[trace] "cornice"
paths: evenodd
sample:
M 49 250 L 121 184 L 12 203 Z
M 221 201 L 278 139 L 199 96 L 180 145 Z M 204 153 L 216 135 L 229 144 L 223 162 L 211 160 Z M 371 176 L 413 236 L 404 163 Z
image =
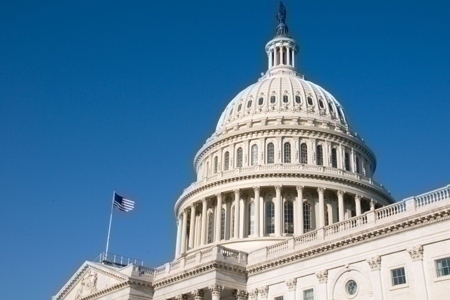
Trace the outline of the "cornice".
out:
M 343 238 L 325 242 L 314 247 L 309 248 L 305 250 L 301 250 L 257 264 L 246 267 L 248 276 L 262 273 L 269 269 L 270 270 L 300 261 L 313 257 L 318 256 L 369 241 L 381 238 L 408 230 L 425 226 L 450 219 L 450 204 L 439 211 L 435 211 L 427 215 L 420 215 L 413 218 L 405 218 L 393 224 L 384 225 L 377 228 L 371 229 Z
M 84 297 L 80 299 L 83 300 L 90 300 L 95 299 L 97 298 L 121 289 L 129 287 L 142 287 L 151 289 L 153 288 L 152 284 L 147 282 L 130 279 L 130 280 L 108 287 L 90 295 Z

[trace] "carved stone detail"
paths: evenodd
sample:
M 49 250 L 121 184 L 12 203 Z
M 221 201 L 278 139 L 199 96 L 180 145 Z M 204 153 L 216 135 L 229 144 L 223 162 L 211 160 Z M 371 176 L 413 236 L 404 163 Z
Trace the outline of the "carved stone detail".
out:
M 263 298 L 267 298 L 269 289 L 269 286 L 263 286 L 265 287 L 260 287 L 258 290 L 258 292 L 262 299 Z
M 323 270 L 316 272 L 316 275 L 319 281 L 319 283 L 327 283 L 328 277 L 328 270 Z
M 322 187 L 318 187 L 317 190 L 319 194 L 321 193 L 325 193 L 324 192 L 326 189 Z
M 338 196 L 342 196 L 345 195 L 345 191 L 339 190 L 338 189 L 337 194 Z
M 260 186 L 253 186 L 254 191 L 260 191 Z
M 97 292 L 97 284 L 98 276 L 96 272 L 92 270 L 91 270 L 86 273 L 86 274 L 81 281 L 81 284 L 76 294 L 75 299 L 76 300 L 83 298 L 83 297 L 91 294 Z
M 377 203 L 377 201 L 373 199 L 371 199 L 370 202 L 370 210 L 373 211 L 375 210 L 375 206 Z
M 375 256 L 366 260 L 370 267 L 372 271 L 379 270 L 380 270 L 381 264 L 381 257 L 379 256 Z
M 304 188 L 304 186 L 296 186 L 297 191 L 302 191 Z
M 237 289 L 239 290 L 234 290 L 232 294 L 233 294 L 234 297 L 238 300 L 245 300 L 247 297 L 247 292 L 245 290 L 241 290 Z
M 179 300 L 188 300 L 188 296 L 184 294 L 181 294 L 174 297 L 176 298 L 174 299 Z
M 252 291 L 250 291 L 248 295 L 249 295 L 249 299 L 254 300 L 256 300 L 258 297 L 258 289 L 257 288 L 253 289 Z
M 203 300 L 204 296 L 204 291 L 201 289 L 195 289 L 197 290 L 193 290 L 191 293 L 193 296 L 195 300 Z
M 212 295 L 220 296 L 221 292 L 224 288 L 223 286 L 216 284 L 214 284 L 209 286 L 209 290 L 210 290 Z
M 297 281 L 297 279 L 295 278 L 291 278 L 287 280 L 285 281 L 287 282 L 285 282 L 288 287 L 289 291 L 292 291 L 296 289 Z
M 274 186 L 276 191 L 281 191 L 282 187 L 282 185 L 276 185 Z
M 416 261 L 424 259 L 423 258 L 423 250 L 424 250 L 422 245 L 419 245 L 412 247 L 408 249 L 407 250 L 411 257 L 412 261 Z

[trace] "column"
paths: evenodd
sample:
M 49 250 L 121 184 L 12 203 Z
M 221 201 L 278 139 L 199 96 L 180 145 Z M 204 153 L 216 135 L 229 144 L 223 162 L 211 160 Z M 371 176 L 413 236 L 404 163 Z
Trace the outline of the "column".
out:
M 269 70 L 272 66 L 272 62 L 273 52 L 271 49 L 268 55 L 268 59 L 269 57 L 268 62 L 268 68 Z
M 327 270 L 323 270 L 315 273 L 317 277 L 319 282 L 319 286 L 317 296 L 318 296 L 317 299 L 323 300 L 327 300 L 327 288 L 328 272 Z
M 369 265 L 371 269 L 371 280 L 373 287 L 373 293 L 374 299 L 378 299 L 383 300 L 383 291 L 382 287 L 380 270 L 381 264 L 381 258 L 380 256 L 376 256 L 370 258 L 366 260 Z
M 265 232 L 265 203 L 264 198 L 260 196 L 259 203 L 260 201 L 260 210 L 259 214 L 260 222 L 260 228 L 259 226 L 260 232 L 259 230 L 260 237 L 263 237 Z
M 341 190 L 338 190 L 337 193 L 338 198 L 339 214 L 339 222 L 345 221 L 344 220 L 344 196 L 345 192 Z
M 288 288 L 288 295 L 287 299 L 290 300 L 295 300 L 296 288 L 297 284 L 297 280 L 296 278 L 292 278 L 285 281 L 285 282 Z
M 275 186 L 276 193 L 275 208 L 275 236 L 279 237 L 280 235 L 281 237 L 282 229 L 282 203 L 281 192 L 282 186 L 280 185 L 276 185 L 278 186 Z
M 239 220 L 240 212 L 239 214 L 240 198 L 240 191 L 241 190 L 238 189 L 234 190 L 235 197 L 234 202 L 235 209 L 234 214 L 234 238 L 239 238 Z
M 303 202 L 303 186 L 298 186 L 296 187 L 297 191 L 297 198 L 296 202 L 297 206 L 297 214 L 294 219 L 298 219 L 297 224 L 296 230 L 296 234 L 300 235 L 304 233 L 304 230 L 303 225 L 304 221 Z
M 222 219 L 222 195 L 223 194 L 220 193 L 216 194 L 217 202 L 216 215 L 215 222 L 216 220 L 215 229 L 215 240 L 216 242 L 220 242 L 221 241 Z
M 190 249 L 194 247 L 194 235 L 195 217 L 195 204 L 191 205 L 191 212 L 190 225 L 189 242 L 189 247 Z
M 239 210 L 239 238 L 242 239 L 246 237 L 246 228 L 247 220 L 246 216 L 247 216 L 246 202 L 247 202 L 244 196 L 242 196 L 241 198 L 240 196 L 239 205 L 240 209 Z
M 415 288 L 416 286 L 415 292 L 418 299 L 428 300 L 428 294 L 426 282 L 424 273 L 423 260 L 423 252 L 424 250 L 422 245 L 418 245 L 413 247 L 407 249 L 407 250 L 411 257 L 412 262 L 411 265 L 411 270 L 410 274 L 413 274 L 414 278 Z
M 230 199 L 226 199 L 225 204 L 225 229 L 224 227 L 225 234 L 224 238 L 225 240 L 229 240 L 230 238 L 230 232 L 231 208 L 231 203 Z
M 181 245 L 180 254 L 186 252 L 186 248 L 187 224 L 187 211 L 185 210 L 183 210 L 182 221 L 183 219 L 182 228 L 181 241 Z
M 180 247 L 181 237 L 181 233 L 182 225 L 181 216 L 178 216 L 176 223 L 177 223 L 177 231 L 176 248 L 175 257 L 178 257 L 180 253 Z
M 284 59 L 283 61 L 284 53 L 284 47 L 280 47 L 280 64 L 284 65 Z
M 211 293 L 212 299 L 213 300 L 220 300 L 220 296 L 222 289 L 223 291 L 223 286 L 221 286 L 217 284 L 212 284 L 214 285 L 209 286 L 209 289 Z
M 287 49 L 287 65 L 291 66 L 290 61 L 291 52 L 289 47 L 285 48 Z
M 316 190 L 318 191 L 319 205 L 319 213 L 318 228 L 320 228 L 324 227 L 324 194 L 325 188 L 320 187 Z
M 201 245 L 205 245 L 206 243 L 206 239 L 207 231 L 206 233 L 207 225 L 207 201 L 205 197 L 203 200 L 202 198 L 202 214 L 201 233 L 201 239 L 200 243 Z
M 253 186 L 254 192 L 254 202 L 255 206 L 254 225 L 254 233 L 255 237 L 260 237 L 260 192 L 260 188 L 259 186 L 255 186 L 254 188 Z
M 360 216 L 361 214 L 361 200 L 362 196 L 357 194 L 356 196 L 355 194 L 355 202 L 356 212 L 356 216 Z
M 292 67 L 295 67 L 295 51 L 296 50 L 292 49 Z
M 204 291 L 201 289 L 196 289 L 191 292 L 192 295 L 194 300 L 203 300 L 204 298 Z

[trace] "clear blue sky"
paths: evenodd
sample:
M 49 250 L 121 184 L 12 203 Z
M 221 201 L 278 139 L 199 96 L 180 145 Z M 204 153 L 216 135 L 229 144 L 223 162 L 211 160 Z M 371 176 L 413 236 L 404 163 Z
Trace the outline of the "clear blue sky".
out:
M 6 0 L 0 2 L 0 183 L 3 204 L 0 213 L 0 255 L 2 262 L 0 277 L 3 299 L 48 299 L 55 294 L 85 260 L 93 260 L 105 247 L 112 189 L 136 201 L 136 209 L 129 214 L 115 213 L 110 252 L 143 259 L 147 265 L 155 267 L 171 260 L 174 254 L 175 224 L 173 205 L 180 194 L 195 178 L 192 163 L 195 153 L 212 133 L 222 110 L 238 92 L 256 81 L 267 66 L 264 45 L 274 34 L 278 1 L 273 0 L 185 1 L 35 1 Z M 300 70 L 309 79 L 331 92 L 346 109 L 353 127 L 376 153 L 378 160 L 376 179 L 382 183 L 399 199 L 450 184 L 450 96 L 450 9 L 448 1 L 310 1 L 286 0 L 291 35 L 300 43 Z

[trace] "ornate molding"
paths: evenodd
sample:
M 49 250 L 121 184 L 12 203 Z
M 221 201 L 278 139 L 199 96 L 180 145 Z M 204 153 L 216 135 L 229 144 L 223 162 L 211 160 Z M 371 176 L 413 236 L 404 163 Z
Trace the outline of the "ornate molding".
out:
M 259 294 L 261 298 L 267 298 L 269 290 L 269 286 L 263 286 L 258 289 L 258 294 Z
M 327 188 L 319 187 L 318 186 L 317 190 L 319 194 L 322 193 L 324 193 L 326 189 Z
M 341 190 L 339 190 L 336 192 L 338 196 L 344 196 L 346 192 Z
M 407 249 L 407 251 L 411 257 L 412 261 L 418 261 L 423 259 L 423 252 L 424 250 L 422 245 L 418 245 Z
M 319 281 L 319 283 L 327 283 L 328 277 L 328 270 L 323 270 L 319 271 L 315 273 Z
M 253 300 L 257 300 L 258 298 L 258 289 L 256 288 L 252 290 L 248 293 L 250 299 Z
M 381 264 L 381 257 L 379 256 L 375 256 L 366 260 L 370 267 L 372 271 L 379 270 L 380 270 Z
M 297 283 L 297 279 L 295 278 L 291 278 L 285 281 L 285 282 L 289 290 L 290 291 L 294 291 L 296 289 Z

